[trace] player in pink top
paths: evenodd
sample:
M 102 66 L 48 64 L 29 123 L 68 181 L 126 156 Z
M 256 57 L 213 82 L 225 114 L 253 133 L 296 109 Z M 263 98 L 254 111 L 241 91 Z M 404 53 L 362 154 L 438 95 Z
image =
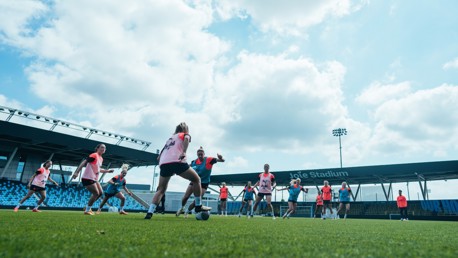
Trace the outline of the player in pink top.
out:
M 103 193 L 102 187 L 98 180 L 99 173 L 111 173 L 115 170 L 111 169 L 105 169 L 101 168 L 103 161 L 102 155 L 106 152 L 106 146 L 103 144 L 98 144 L 95 149 L 95 152 L 91 154 L 85 159 L 81 163 L 73 174 L 72 179 L 76 179 L 78 177 L 79 173 L 84 166 L 86 167 L 82 175 L 81 181 L 83 185 L 88 191 L 92 194 L 85 209 L 84 214 L 87 215 L 94 215 L 91 208 L 94 203 L 97 199 L 101 197 Z
M 271 209 L 272 214 L 272 218 L 275 219 L 275 217 L 273 207 L 271 203 L 271 199 L 272 191 L 276 186 L 275 178 L 273 174 L 269 172 L 270 167 L 269 164 L 265 164 L 264 167 L 264 172 L 260 174 L 259 175 L 259 181 L 253 186 L 255 187 L 259 186 L 258 194 L 253 208 L 253 212 L 255 212 L 257 208 L 257 207 L 263 198 L 266 197 L 266 200 L 267 204 Z M 253 216 L 253 213 L 250 215 Z
M 52 161 L 48 160 L 36 172 L 31 178 L 28 184 L 29 189 L 27 195 L 23 198 L 22 198 L 18 204 L 14 209 L 15 212 L 17 212 L 22 204 L 28 199 L 36 192 L 40 193 L 40 198 L 36 206 L 32 211 L 35 212 L 42 212 L 38 210 L 38 209 L 41 204 L 46 198 L 46 192 L 45 188 L 47 180 L 48 180 L 58 186 L 58 183 L 53 180 L 49 177 L 50 173 L 49 169 L 52 165 Z
M 158 157 L 160 169 L 160 175 L 158 188 L 153 198 L 145 219 L 151 219 L 155 210 L 166 190 L 171 176 L 178 175 L 192 182 L 193 191 L 195 202 L 195 211 L 198 212 L 210 210 L 212 208 L 202 206 L 201 195 L 202 197 L 201 181 L 199 176 L 193 168 L 188 165 L 186 158 L 186 152 L 191 140 L 188 126 L 183 122 L 176 126 L 175 133 L 168 139 L 159 156 Z

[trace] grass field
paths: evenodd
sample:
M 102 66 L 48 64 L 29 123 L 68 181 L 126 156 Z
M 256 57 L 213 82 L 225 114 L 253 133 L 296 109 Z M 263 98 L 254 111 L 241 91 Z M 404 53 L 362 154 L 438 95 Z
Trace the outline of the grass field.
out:
M 116 213 L 105 213 L 94 216 L 84 216 L 82 212 L 46 211 L 39 213 L 23 210 L 16 213 L 9 210 L 0 210 L 0 257 L 190 257 L 378 257 L 458 257 L 458 222 L 419 221 L 399 222 L 401 221 L 352 219 L 330 220 L 295 218 L 287 220 L 256 217 L 252 219 L 233 217 L 221 217 L 214 215 L 207 221 L 196 221 L 193 216 L 188 219 L 171 215 L 155 214 L 151 220 L 143 220 L 144 214 L 132 213 L 126 216 L 121 216 Z

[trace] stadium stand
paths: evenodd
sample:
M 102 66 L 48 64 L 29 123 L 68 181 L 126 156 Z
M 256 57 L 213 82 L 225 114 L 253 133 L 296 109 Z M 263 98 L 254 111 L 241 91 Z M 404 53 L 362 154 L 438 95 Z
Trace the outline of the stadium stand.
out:
M 47 185 L 46 190 L 48 194 L 43 206 L 53 208 L 84 208 L 91 194 L 86 189 L 81 186 L 73 185 L 58 187 L 50 185 Z M 26 184 L 20 183 L 15 181 L 1 180 L 0 183 L 0 202 L 2 206 L 13 206 L 17 204 L 21 198 L 25 196 L 28 192 Z M 133 198 L 125 194 L 126 197 L 125 210 L 136 211 L 142 211 L 146 209 L 143 206 Z M 114 197 L 109 200 L 107 205 L 103 208 L 106 209 L 111 206 L 120 207 L 120 200 Z M 34 206 L 36 203 L 36 199 L 30 198 L 22 205 L 23 207 L 30 206 Z M 101 200 L 99 199 L 94 205 L 95 208 L 100 205 Z

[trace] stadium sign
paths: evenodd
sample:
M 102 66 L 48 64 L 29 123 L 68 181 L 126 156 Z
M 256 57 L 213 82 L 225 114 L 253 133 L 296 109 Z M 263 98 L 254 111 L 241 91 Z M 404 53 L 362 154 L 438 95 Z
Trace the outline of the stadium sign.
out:
M 290 173 L 290 178 L 292 179 L 296 178 L 305 179 L 314 178 L 321 179 L 332 178 L 336 178 L 349 177 L 349 173 L 346 171 L 335 171 L 329 170 L 325 172 L 319 172 L 315 171 L 307 172 L 299 171 L 292 173 Z

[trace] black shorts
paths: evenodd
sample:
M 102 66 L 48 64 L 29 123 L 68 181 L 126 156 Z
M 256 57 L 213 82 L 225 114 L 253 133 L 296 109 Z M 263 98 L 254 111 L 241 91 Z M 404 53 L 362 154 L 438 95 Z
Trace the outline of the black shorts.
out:
M 37 186 L 32 184 L 29 188 L 31 190 L 37 192 L 45 191 L 45 188 Z
M 243 202 L 246 202 L 253 201 L 253 199 L 244 199 Z
M 110 198 L 114 196 L 118 193 L 120 192 L 113 193 L 109 193 L 105 192 L 105 197 Z
M 189 164 L 185 163 L 178 162 L 174 163 L 162 164 L 160 167 L 160 176 L 165 177 L 170 177 L 174 175 L 174 174 L 179 175 L 184 172 L 190 168 Z
M 340 201 L 340 203 L 345 205 L 351 203 L 348 201 Z
M 89 179 L 82 178 L 81 181 L 83 185 L 84 186 L 88 186 L 96 183 L 96 181 Z
M 208 189 L 209 183 L 201 183 L 201 188 Z M 191 185 L 193 185 L 192 181 L 189 185 L 193 186 Z
M 289 198 L 288 202 L 297 203 L 297 200 L 290 200 Z
M 257 196 L 263 198 L 265 196 L 270 196 L 273 194 L 269 193 L 258 193 Z
M 227 198 L 222 198 L 219 200 L 223 201 L 227 201 Z
M 323 205 L 326 205 L 331 204 L 331 200 L 323 200 Z

